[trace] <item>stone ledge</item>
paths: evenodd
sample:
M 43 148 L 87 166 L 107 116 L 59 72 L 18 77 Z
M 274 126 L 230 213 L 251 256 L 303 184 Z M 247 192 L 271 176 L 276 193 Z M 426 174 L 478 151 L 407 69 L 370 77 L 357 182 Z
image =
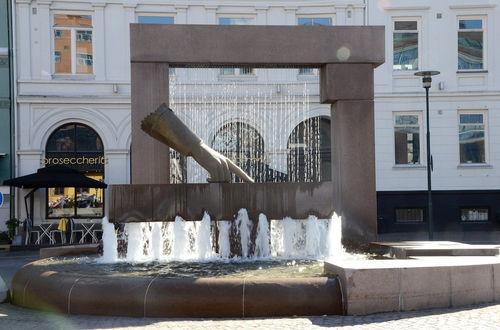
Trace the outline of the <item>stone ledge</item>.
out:
M 500 257 L 423 257 L 416 259 L 394 260 L 325 261 L 325 271 L 338 276 L 345 296 L 345 307 L 347 315 L 363 315 L 381 312 L 404 311 L 419 310 L 433 308 L 456 307 L 480 303 L 500 302 Z
M 260 279 L 244 278 L 233 279 L 219 278 L 186 278 L 87 276 L 54 270 L 47 270 L 33 262 L 20 268 L 13 278 L 11 294 L 13 305 L 39 310 L 70 314 L 145 317 L 259 317 L 305 315 L 341 315 L 343 311 L 340 286 L 337 279 L 324 277 L 283 279 L 279 278 Z

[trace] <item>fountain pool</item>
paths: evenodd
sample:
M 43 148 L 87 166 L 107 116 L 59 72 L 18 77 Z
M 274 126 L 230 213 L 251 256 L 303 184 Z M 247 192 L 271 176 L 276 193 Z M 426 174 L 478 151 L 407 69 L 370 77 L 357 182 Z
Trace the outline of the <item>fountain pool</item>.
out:
M 179 217 L 172 223 L 126 223 L 124 234 L 125 241 L 120 244 L 113 225 L 103 218 L 104 240 L 103 257 L 66 258 L 62 257 L 43 259 L 24 266 L 14 277 L 11 295 L 14 304 L 28 308 L 72 314 L 81 314 L 150 317 L 228 317 L 343 314 L 343 299 L 339 281 L 323 273 L 323 264 L 320 260 L 336 253 L 340 255 L 344 253 L 340 243 L 340 219 L 321 220 L 313 217 L 303 220 L 287 219 L 269 222 L 263 213 L 255 224 L 249 219 L 246 210 L 241 209 L 234 221 L 211 222 L 207 214 L 201 221 L 185 221 Z M 119 246 L 126 247 L 119 257 Z

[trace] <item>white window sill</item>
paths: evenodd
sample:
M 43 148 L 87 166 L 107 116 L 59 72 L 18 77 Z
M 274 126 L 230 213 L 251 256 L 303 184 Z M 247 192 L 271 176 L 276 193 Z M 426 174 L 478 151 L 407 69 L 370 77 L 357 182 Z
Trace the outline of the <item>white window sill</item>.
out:
M 493 166 L 489 164 L 476 163 L 474 164 L 460 164 L 456 167 L 459 169 L 489 169 L 493 168 Z
M 95 75 L 93 74 L 53 74 L 52 77 L 52 79 L 57 80 L 73 80 L 77 81 L 86 80 L 93 80 L 95 79 Z
M 465 75 L 470 74 L 487 74 L 488 72 L 488 70 L 457 70 L 457 72 L 456 73 L 460 75 L 463 74 Z
M 399 170 L 400 169 L 424 169 L 428 168 L 424 165 L 418 164 L 399 164 L 397 165 L 393 165 L 393 169 Z
M 411 77 L 415 77 L 413 78 L 419 79 L 420 77 L 413 75 L 418 71 L 416 70 L 393 70 L 393 77 L 395 78 L 402 77 L 406 78 Z

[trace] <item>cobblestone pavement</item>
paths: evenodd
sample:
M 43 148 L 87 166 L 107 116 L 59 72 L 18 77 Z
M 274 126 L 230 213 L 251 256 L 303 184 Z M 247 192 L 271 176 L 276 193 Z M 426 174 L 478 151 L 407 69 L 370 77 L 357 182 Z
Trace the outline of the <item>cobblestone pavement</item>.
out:
M 62 329 L 66 330 L 77 329 L 185 329 L 193 330 L 198 329 L 261 329 L 265 330 L 308 329 L 331 328 L 354 329 L 395 329 L 399 330 L 414 329 L 422 330 L 435 329 L 474 329 L 489 330 L 500 329 L 500 305 L 485 304 L 462 308 L 440 309 L 414 312 L 392 313 L 383 313 L 365 316 L 333 316 L 282 318 L 222 319 L 164 319 L 142 318 L 106 317 L 71 315 L 63 315 L 34 311 L 17 307 L 9 304 L 0 304 L 0 329 Z

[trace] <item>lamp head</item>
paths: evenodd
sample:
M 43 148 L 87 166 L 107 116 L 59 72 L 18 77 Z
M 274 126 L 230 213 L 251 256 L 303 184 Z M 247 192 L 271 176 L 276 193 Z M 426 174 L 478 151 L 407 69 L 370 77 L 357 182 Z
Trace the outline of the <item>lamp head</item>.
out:
M 418 76 L 422 76 L 423 78 L 422 77 L 423 88 L 430 88 L 431 86 L 432 78 L 431 78 L 432 76 L 440 74 L 440 72 L 438 71 L 418 71 L 420 72 L 416 72 L 414 75 Z

